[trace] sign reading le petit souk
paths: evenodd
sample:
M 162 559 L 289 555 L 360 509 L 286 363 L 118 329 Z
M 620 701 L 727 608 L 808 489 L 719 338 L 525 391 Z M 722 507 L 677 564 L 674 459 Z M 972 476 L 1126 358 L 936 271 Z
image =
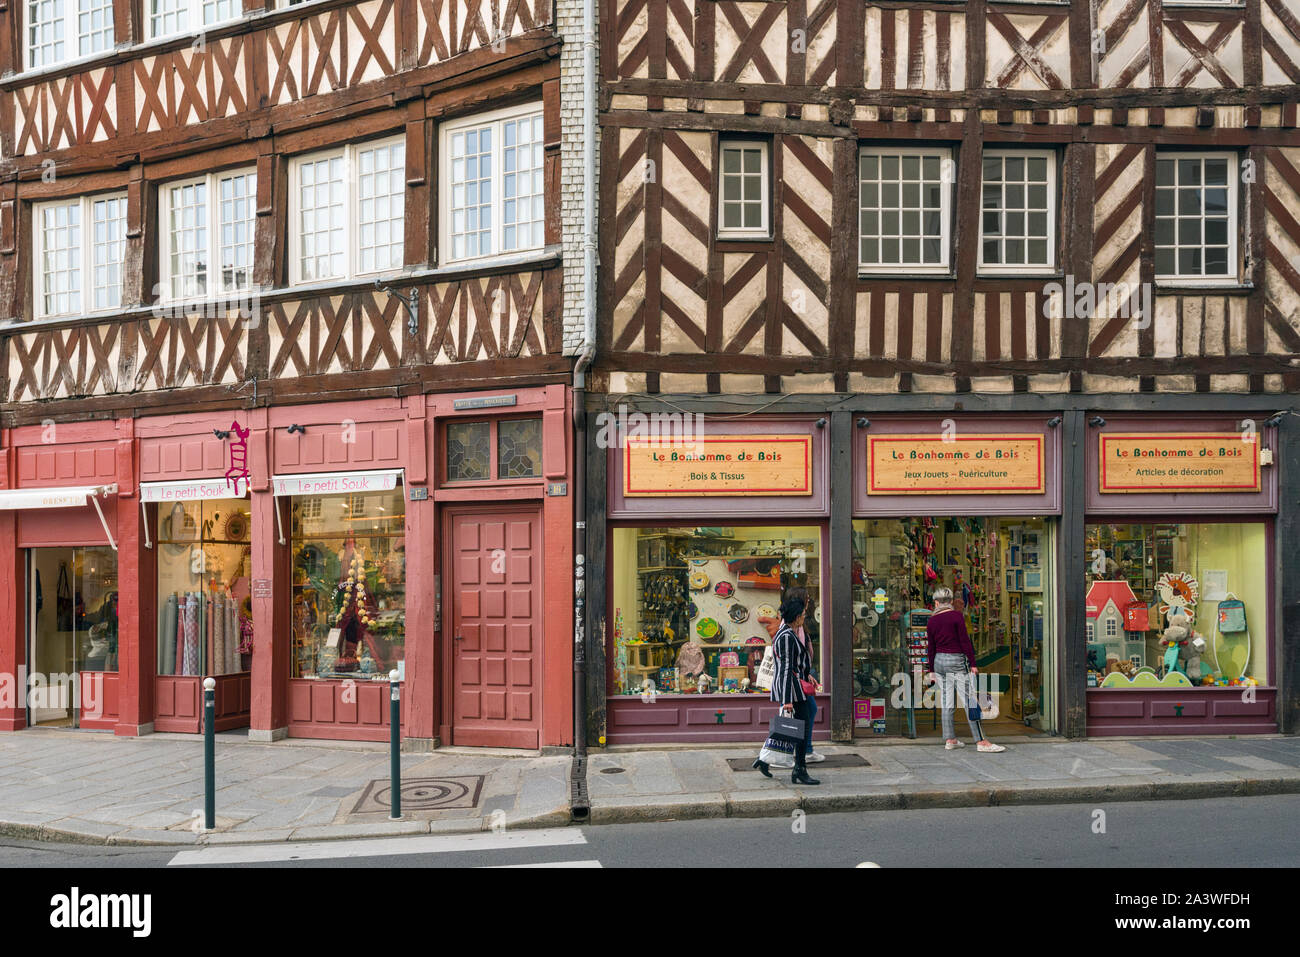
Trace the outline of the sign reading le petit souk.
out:
M 1044 492 L 1044 441 L 1040 434 L 957 434 L 947 436 L 928 432 L 924 434 L 885 434 L 868 436 L 868 494 L 1031 494 Z
M 1099 483 L 1101 493 L 1218 492 L 1260 491 L 1259 441 L 1243 441 L 1241 433 L 1103 433 L 1099 437 Z
M 812 495 L 812 437 L 808 435 L 710 435 L 696 439 L 628 438 L 625 443 L 624 497 L 663 496 Z

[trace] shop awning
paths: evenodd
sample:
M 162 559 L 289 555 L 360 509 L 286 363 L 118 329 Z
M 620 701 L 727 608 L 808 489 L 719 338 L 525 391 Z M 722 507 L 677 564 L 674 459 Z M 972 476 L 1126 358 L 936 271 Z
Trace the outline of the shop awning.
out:
M 140 487 L 141 502 L 181 502 L 213 499 L 244 498 L 247 494 L 247 483 L 243 482 L 244 494 L 238 496 L 225 478 L 199 480 L 158 482 L 141 482 Z
M 308 473 L 272 476 L 273 492 L 275 496 L 318 495 L 389 491 L 395 489 L 402 475 L 402 469 L 364 471 Z
M 37 509 L 83 507 L 89 503 L 95 508 L 111 547 L 116 551 L 116 543 L 99 503 L 99 497 L 114 494 L 118 491 L 118 484 L 96 486 L 60 487 L 8 490 L 0 490 L 0 510 Z

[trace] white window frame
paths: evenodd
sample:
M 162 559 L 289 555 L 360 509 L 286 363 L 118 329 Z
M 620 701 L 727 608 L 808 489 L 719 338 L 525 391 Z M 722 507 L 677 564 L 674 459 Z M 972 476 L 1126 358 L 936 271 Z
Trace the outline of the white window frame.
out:
M 115 40 L 112 4 L 108 5 L 107 14 L 108 34 L 104 49 L 82 54 L 80 48 L 79 20 L 81 12 L 81 0 L 63 0 L 63 16 L 54 22 L 63 22 L 64 57 L 35 65 L 32 61 L 31 29 L 33 0 L 22 0 L 23 25 L 21 43 L 23 68 L 28 71 L 42 70 L 64 64 L 113 53 Z
M 722 136 L 719 140 L 717 183 L 718 224 L 717 238 L 724 240 L 765 240 L 771 238 L 771 208 L 772 202 L 771 175 L 771 142 L 765 139 Z M 760 151 L 761 227 L 735 227 L 729 228 L 724 226 L 724 165 L 723 155 L 728 148 L 753 149 L 757 147 Z
M 543 221 L 543 240 L 539 244 L 508 250 L 503 249 L 504 214 L 501 182 L 504 171 L 502 153 L 505 147 L 501 128 L 506 122 L 529 116 L 544 115 L 542 101 L 533 101 L 519 106 L 466 116 L 442 124 L 439 133 L 439 205 L 440 263 L 473 262 L 501 256 L 512 256 L 542 250 L 545 245 L 545 221 Z M 457 131 L 493 125 L 492 205 L 493 221 L 491 231 L 492 251 L 471 256 L 453 257 L 452 216 L 451 138 Z
M 122 190 L 39 202 L 32 205 L 32 271 L 33 315 L 37 318 L 52 318 L 85 314 L 105 315 L 121 311 L 126 289 L 119 290 L 119 301 L 115 305 L 99 308 L 94 307 L 94 279 L 93 204 L 100 201 L 116 199 L 127 203 L 127 193 Z M 80 305 L 67 313 L 49 313 L 45 311 L 44 268 L 44 247 L 45 231 L 42 227 L 43 212 L 46 208 L 79 204 L 80 210 L 78 265 L 80 284 L 79 293 Z M 126 262 L 126 219 L 124 215 L 122 236 L 123 256 L 118 270 L 124 279 Z
M 1227 227 L 1227 248 L 1228 270 L 1224 275 L 1202 275 L 1175 273 L 1170 274 L 1156 273 L 1155 278 L 1156 284 L 1188 287 L 1214 287 L 1226 285 L 1233 286 L 1240 282 L 1240 271 L 1238 237 L 1240 218 L 1237 170 L 1240 164 L 1240 156 L 1237 152 L 1223 150 L 1202 152 L 1164 151 L 1156 150 L 1156 161 L 1193 159 L 1201 161 L 1203 174 L 1205 160 L 1224 159 L 1227 165 L 1226 183 L 1228 220 Z M 1204 249 L 1204 191 L 1206 187 L 1202 174 L 1201 192 L 1202 252 Z M 1180 217 L 1175 206 L 1175 268 L 1177 268 L 1177 251 L 1180 247 L 1176 231 Z M 1151 187 L 1153 202 L 1160 188 L 1153 182 Z M 1155 248 L 1155 236 L 1152 235 L 1153 252 Z
M 344 282 L 360 277 L 391 275 L 402 272 L 402 267 L 364 272 L 358 271 L 359 256 L 358 187 L 359 165 L 357 161 L 358 151 L 393 145 L 405 145 L 404 133 L 392 136 L 343 145 L 293 157 L 290 163 L 288 229 L 289 277 L 290 285 Z M 300 171 L 303 164 L 341 156 L 343 159 L 343 174 L 346 194 L 344 204 L 344 246 L 345 270 L 343 275 L 305 279 L 301 276 L 301 218 Z M 403 175 L 402 182 L 403 223 L 405 221 L 406 182 Z
M 951 273 L 951 234 L 953 186 L 955 179 L 955 163 L 952 147 L 893 147 L 867 144 L 860 146 L 858 153 L 857 192 L 857 241 L 858 269 L 860 274 L 912 274 L 945 275 Z M 939 264 L 870 264 L 862 262 L 861 245 L 863 237 L 861 226 L 862 207 L 861 196 L 862 177 L 861 172 L 861 160 L 868 155 L 880 157 L 888 156 L 918 156 L 922 158 L 938 156 L 940 163 L 940 215 L 941 219 L 940 246 L 941 259 Z
M 1106 638 L 1115 638 L 1119 636 L 1118 621 L 1112 616 L 1108 616 L 1106 620 Z
M 220 221 L 220 182 L 238 176 L 253 176 L 253 192 L 249 199 L 252 215 L 248 226 L 255 234 L 256 224 L 256 166 L 224 170 L 219 172 L 173 180 L 160 184 L 158 195 L 158 227 L 159 299 L 163 302 L 199 301 L 252 290 L 255 284 L 251 278 L 255 262 L 249 264 L 249 281 L 247 285 L 225 288 L 222 279 Z M 206 223 L 209 275 L 208 288 L 202 295 L 178 296 L 173 293 L 172 254 L 173 235 L 171 225 L 172 189 L 201 184 L 206 186 Z M 213 284 L 214 275 L 218 286 Z
M 980 157 L 980 184 L 977 202 L 979 217 L 979 244 L 977 273 L 983 275 L 1049 275 L 1057 272 L 1058 242 L 1057 231 L 1060 200 L 1058 186 L 1058 157 L 1056 151 L 1037 149 L 999 149 L 984 149 Z M 1042 158 L 1047 161 L 1047 241 L 1048 263 L 1041 265 L 1004 264 L 1000 263 L 986 264 L 984 258 L 983 188 L 985 184 L 983 176 L 983 160 L 988 157 L 1007 157 Z
M 234 10 L 230 17 L 209 22 L 203 21 L 205 0 L 181 0 L 181 6 L 186 14 L 184 24 L 177 30 L 170 32 L 154 31 L 154 16 L 155 0 L 143 0 L 142 15 L 144 22 L 144 34 L 146 41 L 158 40 L 191 34 L 196 35 L 206 29 L 233 22 L 243 17 L 242 0 L 234 0 Z

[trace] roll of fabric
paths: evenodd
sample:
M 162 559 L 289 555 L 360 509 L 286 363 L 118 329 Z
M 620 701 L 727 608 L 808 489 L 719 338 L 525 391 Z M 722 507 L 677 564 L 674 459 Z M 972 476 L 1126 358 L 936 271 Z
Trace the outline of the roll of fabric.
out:
M 184 674 L 184 659 L 185 655 L 184 644 L 185 626 L 184 622 L 185 606 L 185 595 L 178 592 L 176 596 L 177 604 L 177 616 L 175 626 L 175 645 L 173 649 L 173 674 Z
M 228 673 L 235 673 L 241 671 L 239 655 L 239 635 L 237 606 L 233 596 L 228 594 L 226 603 L 227 609 L 227 650 L 229 658 Z
M 161 644 L 159 670 L 159 674 L 172 675 L 175 671 L 175 665 L 177 614 L 177 598 L 174 593 L 169 595 L 163 607 L 162 621 L 160 626 Z
M 213 657 L 214 665 L 213 674 L 226 674 L 225 624 L 224 603 L 223 597 L 218 593 L 211 600 L 213 608 L 213 621 L 212 625 L 213 639 Z
M 199 671 L 199 605 L 197 596 L 192 593 L 184 598 L 184 675 L 198 675 Z

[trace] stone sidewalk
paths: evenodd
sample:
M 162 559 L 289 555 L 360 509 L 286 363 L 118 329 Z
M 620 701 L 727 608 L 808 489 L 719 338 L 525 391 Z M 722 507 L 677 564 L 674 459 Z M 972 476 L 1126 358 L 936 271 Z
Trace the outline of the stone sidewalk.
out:
M 864 767 L 809 766 L 810 774 L 822 782 L 816 787 L 792 786 L 789 771 L 772 770 L 774 781 L 748 768 L 758 747 L 591 752 L 586 776 L 593 824 L 693 818 L 786 815 L 799 808 L 807 812 L 1177 799 L 1300 793 L 1300 738 L 1287 736 L 1245 738 L 1180 738 L 1068 741 L 1053 738 L 1025 739 L 999 754 L 978 754 L 972 745 L 949 753 L 940 742 L 852 747 L 824 746 L 826 756 L 858 755 L 870 762 Z M 741 759 L 742 771 L 731 768 L 728 759 Z
M 203 739 L 199 736 L 162 734 L 126 739 L 97 732 L 32 729 L 0 735 L 0 836 L 113 844 L 209 844 L 467 832 L 502 824 L 507 827 L 552 826 L 570 823 L 570 756 L 521 756 L 448 750 L 402 756 L 403 820 L 389 821 L 387 805 L 359 804 L 375 782 L 387 792 L 390 753 L 384 744 L 286 740 L 272 744 L 250 743 L 243 731 L 217 735 L 216 764 L 216 831 L 203 833 Z M 420 810 L 420 802 L 471 791 L 480 775 L 478 806 Z M 418 785 L 420 778 L 453 779 L 445 785 Z M 468 794 L 455 803 L 469 804 Z

